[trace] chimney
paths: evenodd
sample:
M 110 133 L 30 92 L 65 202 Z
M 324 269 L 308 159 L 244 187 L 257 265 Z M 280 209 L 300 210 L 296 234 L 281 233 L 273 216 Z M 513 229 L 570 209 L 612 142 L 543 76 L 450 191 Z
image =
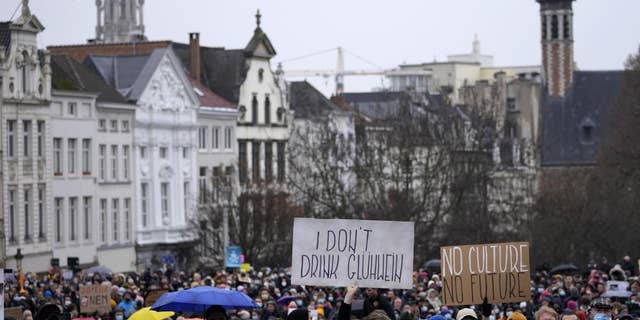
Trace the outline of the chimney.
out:
M 189 60 L 190 72 L 190 76 L 199 81 L 201 80 L 200 75 L 200 69 L 201 71 L 200 62 L 200 52 L 199 33 L 189 33 L 189 52 L 190 56 Z

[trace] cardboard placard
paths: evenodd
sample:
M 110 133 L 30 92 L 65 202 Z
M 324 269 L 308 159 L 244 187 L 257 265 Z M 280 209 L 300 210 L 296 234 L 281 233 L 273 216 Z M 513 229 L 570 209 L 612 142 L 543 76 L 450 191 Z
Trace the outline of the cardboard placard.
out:
M 111 311 L 110 300 L 110 287 L 106 285 L 93 285 L 89 286 L 84 286 L 80 287 L 79 293 L 80 297 L 80 312 L 84 313 L 88 313 L 99 312 L 100 314 Z
M 398 289 L 412 289 L 413 252 L 414 248 L 414 222 L 358 220 L 324 219 L 295 218 L 294 223 L 292 257 L 292 285 L 347 286 L 355 283 L 362 287 L 368 287 Z
M 22 307 L 12 307 L 10 308 L 5 308 L 4 311 L 3 315 L 6 319 L 7 318 L 11 317 L 17 320 L 22 320 L 23 312 Z
M 150 307 L 165 293 L 169 291 L 165 289 L 157 289 L 155 290 L 151 290 L 146 293 L 144 301 L 145 301 L 145 307 Z
M 530 275 L 529 246 L 528 242 L 514 242 L 507 243 L 468 245 L 441 247 L 442 293 L 443 305 L 451 306 L 481 304 L 485 295 L 490 303 L 503 303 L 529 301 L 531 295 L 530 290 Z

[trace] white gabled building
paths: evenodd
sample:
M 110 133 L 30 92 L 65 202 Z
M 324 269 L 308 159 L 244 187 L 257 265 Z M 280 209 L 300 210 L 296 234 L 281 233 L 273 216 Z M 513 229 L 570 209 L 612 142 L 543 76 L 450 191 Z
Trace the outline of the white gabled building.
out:
M 138 267 L 142 267 L 160 263 L 163 257 L 170 256 L 181 266 L 187 262 L 192 243 L 197 237 L 195 230 L 197 173 L 196 168 L 196 120 L 199 101 L 179 61 L 171 48 L 155 49 L 150 55 L 120 56 L 90 56 L 84 61 L 129 100 L 137 104 L 133 127 L 135 144 L 132 153 L 135 160 L 136 192 L 137 197 L 135 206 L 137 214 L 136 233 Z
M 6 239 L 6 251 L 2 254 L 8 268 L 16 268 L 14 256 L 19 247 L 24 256 L 23 265 L 39 270 L 45 270 L 50 262 L 52 233 L 51 226 L 51 164 L 49 160 L 51 156 L 49 103 L 51 99 L 49 55 L 38 51 L 37 35 L 45 29 L 36 16 L 31 14 L 28 6 L 23 4 L 21 15 L 16 20 L 0 23 L 0 125 L 2 137 L 2 198 L 4 222 L 3 238 Z

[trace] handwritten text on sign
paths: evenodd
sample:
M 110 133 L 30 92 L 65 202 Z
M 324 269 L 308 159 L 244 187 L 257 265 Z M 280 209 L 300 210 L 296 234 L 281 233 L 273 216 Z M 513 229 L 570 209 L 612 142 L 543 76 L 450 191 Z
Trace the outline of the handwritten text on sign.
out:
M 412 288 L 412 278 L 414 237 L 414 222 L 407 222 L 296 218 L 294 222 L 292 257 L 292 283 L 298 285 L 339 286 L 346 286 L 357 282 L 358 286 L 386 288 Z
M 462 305 L 481 304 L 485 295 L 490 303 L 507 302 L 518 302 L 530 300 L 530 283 L 529 244 L 525 242 L 510 243 L 488 244 L 441 247 L 442 291 L 443 304 L 451 306 Z
M 96 312 L 103 313 L 107 313 L 111 311 L 110 302 L 110 287 L 106 285 L 92 285 L 90 286 L 86 286 L 80 287 L 79 293 L 80 295 L 80 311 L 84 313 L 91 313 Z

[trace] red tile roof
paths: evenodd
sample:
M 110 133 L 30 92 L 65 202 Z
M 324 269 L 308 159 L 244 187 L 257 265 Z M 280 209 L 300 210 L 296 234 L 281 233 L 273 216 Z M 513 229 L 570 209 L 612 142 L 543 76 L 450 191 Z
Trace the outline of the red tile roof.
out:
M 192 84 L 195 90 L 198 97 L 200 101 L 200 105 L 204 107 L 213 107 L 233 109 L 237 109 L 237 105 L 230 102 L 218 95 L 213 92 L 208 88 L 190 76 L 188 77 Z

